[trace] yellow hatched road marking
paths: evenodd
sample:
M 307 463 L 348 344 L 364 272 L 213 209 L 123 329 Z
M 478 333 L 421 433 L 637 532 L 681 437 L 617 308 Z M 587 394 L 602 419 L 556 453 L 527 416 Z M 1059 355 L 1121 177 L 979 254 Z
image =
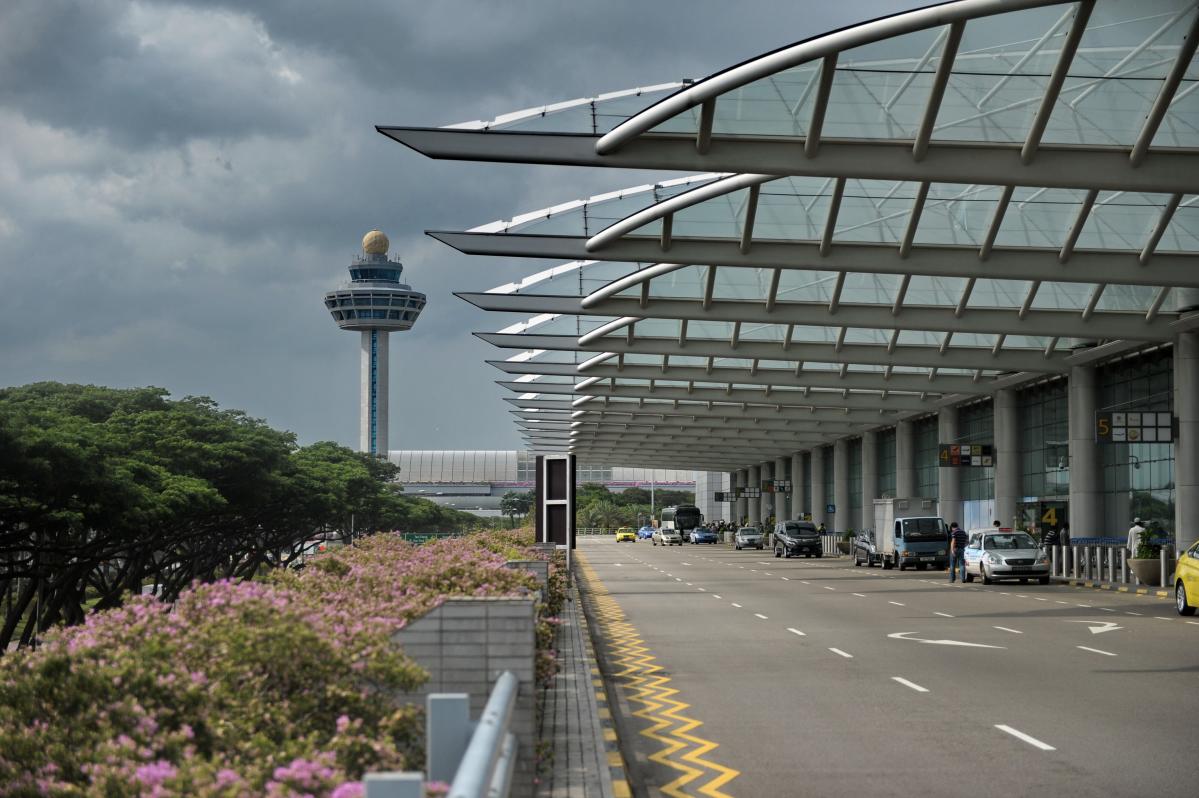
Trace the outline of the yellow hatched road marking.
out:
M 711 798 L 731 798 L 720 789 L 739 775 L 738 771 L 712 761 L 705 756 L 719 746 L 692 733 L 703 723 L 682 713 L 691 706 L 677 699 L 679 691 L 669 686 L 670 678 L 664 674 L 640 636 L 589 564 L 584 554 L 577 553 L 578 563 L 611 657 L 614 680 L 624 691 L 631 705 L 640 705 L 631 714 L 650 723 L 639 734 L 661 745 L 661 749 L 649 755 L 648 759 L 680 773 L 677 777 L 660 788 L 663 794 L 677 798 L 699 795 Z

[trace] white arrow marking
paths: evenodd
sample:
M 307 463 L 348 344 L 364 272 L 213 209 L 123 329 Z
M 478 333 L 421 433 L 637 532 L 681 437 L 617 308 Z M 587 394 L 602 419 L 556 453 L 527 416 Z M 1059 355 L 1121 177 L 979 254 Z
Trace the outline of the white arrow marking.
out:
M 1004 649 L 1005 647 L 943 639 L 932 640 L 908 637 L 917 633 L 913 632 L 889 633 L 888 638 L 907 640 L 929 644 L 944 645 L 966 647 L 974 647 L 990 649 Z
M 1124 629 L 1114 622 L 1101 621 L 1098 625 L 1088 625 L 1092 634 L 1097 634 Z M 1090 624 L 1095 623 L 1091 621 L 1069 621 L 1067 622 Z

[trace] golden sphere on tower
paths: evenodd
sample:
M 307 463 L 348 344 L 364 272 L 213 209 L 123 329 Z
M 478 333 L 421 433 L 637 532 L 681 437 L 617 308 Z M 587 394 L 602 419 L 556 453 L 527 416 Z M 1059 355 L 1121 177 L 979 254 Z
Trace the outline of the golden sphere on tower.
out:
M 362 240 L 362 246 L 364 253 L 374 255 L 386 255 L 389 248 L 389 239 L 384 233 L 378 230 L 372 230 L 365 235 Z

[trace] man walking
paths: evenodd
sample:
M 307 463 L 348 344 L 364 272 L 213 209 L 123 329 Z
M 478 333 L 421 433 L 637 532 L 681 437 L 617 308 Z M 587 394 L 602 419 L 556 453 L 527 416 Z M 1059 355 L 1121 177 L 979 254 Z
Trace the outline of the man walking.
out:
M 1128 553 L 1128 558 L 1135 558 L 1140 542 L 1140 536 L 1145 530 L 1141 519 L 1137 517 L 1128 531 L 1126 546 Z
M 950 527 L 950 557 L 949 582 L 954 583 L 957 577 L 959 567 L 962 581 L 966 581 L 964 554 L 968 541 L 968 534 L 954 521 Z

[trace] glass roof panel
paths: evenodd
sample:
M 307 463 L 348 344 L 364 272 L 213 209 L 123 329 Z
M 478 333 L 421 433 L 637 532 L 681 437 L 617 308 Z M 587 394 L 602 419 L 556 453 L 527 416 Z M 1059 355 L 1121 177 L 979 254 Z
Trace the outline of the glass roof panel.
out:
M 1198 198 L 1191 198 L 1192 205 L 1181 204 L 1173 216 L 1170 223 L 1157 247 L 1157 251 L 1181 251 L 1193 253 L 1199 251 L 1199 202 L 1194 201 Z
M 784 338 L 786 326 L 779 324 L 743 324 L 741 329 L 740 336 L 742 340 L 781 342 Z
M 724 299 L 764 300 L 768 293 L 773 269 L 737 267 L 717 268 L 714 289 L 714 296 Z
M 1030 286 L 1029 281 L 980 278 L 976 282 L 967 307 L 984 308 L 1005 308 L 1018 309 L 1022 304 Z M 1085 286 L 1080 289 L 1086 291 Z
M 796 269 L 785 269 L 781 272 L 777 296 L 778 300 L 795 301 L 808 301 L 829 302 L 837 274 L 832 272 Z
M 706 277 L 707 267 L 699 266 L 685 266 L 665 275 L 654 278 L 650 283 L 650 297 L 665 298 L 702 298 Z M 641 286 L 635 285 L 621 292 L 622 296 L 640 296 Z
M 1085 194 L 1083 190 L 1061 189 L 1035 189 L 1027 187 L 1016 187 L 996 239 L 996 246 L 1046 247 L 1060 248 L 1081 207 Z

